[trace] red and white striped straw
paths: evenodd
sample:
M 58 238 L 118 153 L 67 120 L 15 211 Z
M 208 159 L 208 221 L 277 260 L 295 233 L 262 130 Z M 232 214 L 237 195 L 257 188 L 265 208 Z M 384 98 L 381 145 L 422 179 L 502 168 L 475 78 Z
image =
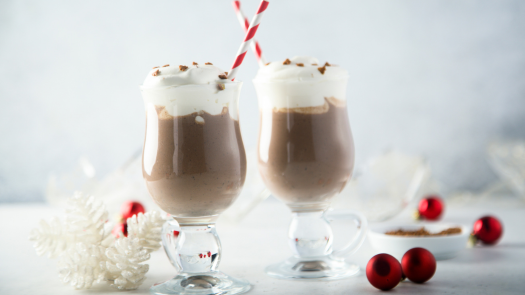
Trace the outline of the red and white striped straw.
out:
M 265 0 L 262 0 L 256 13 L 251 22 L 248 30 L 247 30 L 245 38 L 238 51 L 235 60 L 231 69 L 228 75 L 228 79 L 234 80 L 238 71 L 239 67 L 242 63 L 248 49 L 248 48 L 253 41 L 253 38 L 256 33 L 265 10 L 266 10 L 268 5 L 269 5 L 269 1 Z
M 242 6 L 241 5 L 240 1 L 233 1 L 233 7 L 239 22 L 242 28 L 246 31 L 249 29 L 250 24 L 248 19 L 243 12 L 240 6 Z M 266 62 L 262 55 L 262 51 L 259 44 L 257 40 L 253 39 L 255 40 L 251 43 L 251 48 L 254 53 L 258 63 L 260 67 L 264 66 Z

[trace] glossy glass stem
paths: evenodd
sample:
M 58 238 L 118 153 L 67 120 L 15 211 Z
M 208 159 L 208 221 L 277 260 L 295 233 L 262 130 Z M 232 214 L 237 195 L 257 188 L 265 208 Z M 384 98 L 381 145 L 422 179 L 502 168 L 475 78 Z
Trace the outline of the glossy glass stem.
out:
M 332 250 L 332 242 L 333 238 L 332 229 L 329 221 L 324 218 L 322 210 L 317 212 L 312 212 L 292 213 L 293 218 L 291 222 L 288 235 L 290 248 L 296 256 L 305 258 L 323 256 L 331 254 Z
M 178 272 L 195 273 L 215 272 L 220 262 L 221 254 L 221 244 L 215 229 L 215 225 L 211 224 L 207 225 L 200 225 L 180 226 L 174 221 L 167 221 L 163 227 L 162 238 L 164 248 L 172 265 L 176 268 Z

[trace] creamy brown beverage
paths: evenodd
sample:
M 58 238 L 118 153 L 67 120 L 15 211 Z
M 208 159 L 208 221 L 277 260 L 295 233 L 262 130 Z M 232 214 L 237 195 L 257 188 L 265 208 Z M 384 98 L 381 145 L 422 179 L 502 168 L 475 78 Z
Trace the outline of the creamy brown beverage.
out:
M 157 205 L 172 216 L 164 224 L 160 235 L 164 249 L 177 275 L 169 280 L 154 284 L 150 289 L 150 294 L 241 294 L 252 288 L 248 281 L 228 276 L 217 269 L 221 260 L 221 244 L 215 228 L 215 223 L 219 215 L 231 205 L 240 193 L 246 177 L 246 157 L 239 126 L 238 101 L 242 83 L 229 81 L 226 73 L 209 63 L 201 64 L 194 63 L 190 66 L 181 65 L 175 67 L 168 65 L 153 68 L 140 88 L 142 93 L 146 112 L 146 128 L 142 160 L 142 172 L 148 191 Z
M 167 115 L 162 115 L 165 107 L 156 107 L 157 117 L 147 118 L 147 123 L 155 126 L 149 130 L 158 133 L 158 147 L 156 155 L 156 160 L 149 173 L 143 169 L 143 175 L 148 189 L 157 204 L 171 214 L 180 218 L 203 216 L 215 216 L 227 209 L 240 193 L 245 179 L 246 171 L 246 158 L 240 134 L 239 122 L 231 118 L 228 113 L 228 108 L 224 108 L 222 113 L 218 115 L 212 115 L 206 112 L 174 117 Z
M 147 80 L 141 89 L 143 94 L 146 106 L 146 133 L 143 152 L 143 174 L 148 190 L 155 201 L 163 210 L 169 213 L 181 224 L 202 223 L 214 222 L 219 214 L 229 207 L 240 193 L 245 180 L 246 170 L 246 157 L 239 126 L 237 104 L 238 95 L 241 83 L 227 82 L 220 70 L 212 65 L 194 65 L 186 68 L 166 66 L 151 72 L 151 79 Z
M 346 86 L 347 72 L 343 69 L 328 64 L 320 65 L 315 59 L 307 57 L 298 57 L 282 62 L 273 62 L 260 70 L 254 82 L 258 95 L 261 114 L 258 151 L 259 159 L 258 167 L 263 180 L 270 191 L 294 211 L 314 211 L 326 209 L 329 205 L 332 197 L 341 191 L 352 174 L 354 163 L 354 146 L 346 106 Z
M 344 258 L 359 248 L 364 240 L 367 226 L 366 219 L 359 213 L 349 210 L 327 210 L 334 196 L 342 190 L 352 174 L 354 163 L 354 146 L 347 113 L 346 90 L 348 75 L 346 70 L 328 63 L 320 64 L 317 59 L 310 57 L 296 57 L 280 62 L 272 62 L 260 68 L 256 77 L 253 81 L 256 89 L 261 117 L 260 122 L 258 149 L 258 168 L 263 180 L 270 192 L 288 206 L 292 212 L 292 219 L 287 233 L 288 243 L 294 255 L 279 263 L 269 265 L 264 271 L 271 277 L 282 279 L 310 279 L 331 280 L 345 278 L 359 273 L 359 267 L 346 262 Z M 346 237 L 349 242 L 341 248 L 335 249 L 333 244 L 334 238 L 330 220 L 354 220 L 358 229 L 354 238 Z
M 259 158 L 259 170 L 268 188 L 284 202 L 294 210 L 306 210 L 318 208 L 318 206 L 326 206 L 333 196 L 341 191 L 352 173 L 354 158 L 353 145 L 345 103 L 332 98 L 326 100 L 325 106 L 318 108 L 308 108 L 272 110 L 270 114 L 260 116 L 271 121 L 272 130 L 271 140 L 268 150 L 268 160 Z M 336 129 L 332 126 L 341 126 Z M 261 125 L 266 123 L 261 121 Z

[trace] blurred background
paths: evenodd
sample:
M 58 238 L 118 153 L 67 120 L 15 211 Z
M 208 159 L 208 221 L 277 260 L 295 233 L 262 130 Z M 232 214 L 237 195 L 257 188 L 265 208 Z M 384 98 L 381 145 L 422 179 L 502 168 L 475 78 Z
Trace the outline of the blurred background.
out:
M 486 152 L 488 143 L 503 139 L 525 139 L 525 2 L 520 0 L 480 1 L 402 1 L 398 0 L 340 1 L 334 0 L 318 1 L 289 0 L 271 2 L 257 36 L 267 60 L 281 60 L 298 55 L 310 55 L 348 69 L 351 77 L 348 90 L 349 112 L 356 145 L 357 167 L 386 150 L 398 150 L 426 157 L 435 177 L 446 191 L 468 190 L 481 191 L 496 178 L 487 161 Z M 175 1 L 71 1 L 1 0 L 0 6 L 0 202 L 43 201 L 50 174 L 65 174 L 77 167 L 79 157 L 88 158 L 100 179 L 115 170 L 141 149 L 144 133 L 144 112 L 139 86 L 152 66 L 209 61 L 228 71 L 244 34 L 237 21 L 230 0 Z M 254 88 L 251 81 L 258 70 L 254 55 L 249 52 L 237 78 L 245 81 L 241 97 L 241 127 L 246 148 L 251 151 L 257 146 L 258 112 Z M 243 0 L 243 10 L 251 19 L 259 0 Z

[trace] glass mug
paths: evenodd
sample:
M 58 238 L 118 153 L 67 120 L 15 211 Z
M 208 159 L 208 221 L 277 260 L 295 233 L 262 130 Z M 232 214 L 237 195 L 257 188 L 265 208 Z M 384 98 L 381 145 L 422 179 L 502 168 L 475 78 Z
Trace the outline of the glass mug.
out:
M 359 273 L 359 266 L 346 263 L 342 257 L 356 251 L 364 241 L 367 225 L 365 217 L 358 212 L 350 211 L 327 211 L 333 197 L 342 190 L 352 174 L 354 163 L 354 146 L 346 106 L 346 93 L 347 75 L 334 79 L 319 81 L 278 81 L 254 80 L 259 103 L 260 115 L 260 124 L 258 148 L 258 168 L 265 184 L 272 194 L 287 205 L 292 211 L 292 219 L 288 235 L 289 243 L 294 255 L 283 262 L 268 266 L 265 272 L 272 277 L 290 279 L 337 279 L 351 276 Z M 354 238 L 342 249 L 332 250 L 333 238 L 330 221 L 338 219 L 350 219 L 356 221 L 358 229 Z
M 246 177 L 246 155 L 240 132 L 238 117 L 238 102 L 242 82 L 228 82 L 223 90 L 218 90 L 217 85 L 191 85 L 148 88 L 141 87 L 146 110 L 146 131 L 142 159 L 143 175 L 148 191 L 153 199 L 161 208 L 172 216 L 173 220 L 166 222 L 162 230 L 162 243 L 169 259 L 179 273 L 173 279 L 153 285 L 149 291 L 154 294 L 239 294 L 250 290 L 250 285 L 247 281 L 233 278 L 217 270 L 221 257 L 221 245 L 215 229 L 215 223 L 219 215 L 230 206 L 240 193 Z

